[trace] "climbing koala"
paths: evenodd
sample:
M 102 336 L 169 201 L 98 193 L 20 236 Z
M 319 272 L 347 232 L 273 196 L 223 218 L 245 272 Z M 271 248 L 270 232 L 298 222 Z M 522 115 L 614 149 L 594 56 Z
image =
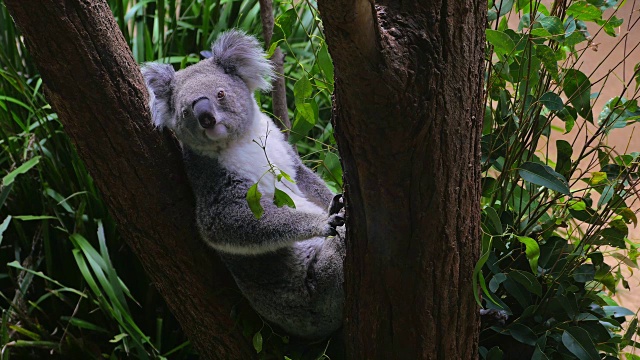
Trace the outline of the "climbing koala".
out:
M 177 72 L 169 64 L 147 63 L 142 70 L 150 95 L 150 107 L 154 126 L 172 129 L 182 145 L 186 170 L 196 198 L 196 220 L 201 236 L 208 245 L 217 250 L 243 293 L 257 312 L 293 335 L 309 339 L 325 338 L 341 326 L 343 299 L 344 222 L 341 198 L 333 196 L 319 176 L 306 167 L 271 119 L 262 113 L 253 96 L 255 90 L 268 90 L 273 71 L 257 39 L 234 29 L 221 35 L 212 46 L 211 57 Z M 253 215 L 246 198 L 249 188 L 256 183 L 262 196 L 260 201 L 265 213 L 259 218 Z M 276 189 L 285 192 L 295 202 L 295 208 L 275 205 L 273 199 Z M 281 172 L 288 174 L 292 182 L 281 176 Z

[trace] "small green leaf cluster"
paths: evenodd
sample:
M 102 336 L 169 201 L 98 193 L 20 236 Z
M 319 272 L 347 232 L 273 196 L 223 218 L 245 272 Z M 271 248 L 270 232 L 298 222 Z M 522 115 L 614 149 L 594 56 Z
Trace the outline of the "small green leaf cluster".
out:
M 587 23 L 596 24 L 605 36 L 615 37 L 623 21 L 616 16 L 620 3 L 613 0 L 590 0 L 565 3 L 516 0 L 490 0 L 487 31 L 485 114 L 482 135 L 482 254 L 476 266 L 473 280 L 483 297 L 477 300 L 483 307 L 505 311 L 510 317 L 505 324 L 485 324 L 481 330 L 480 353 L 482 359 L 602 359 L 634 358 L 633 348 L 639 347 L 636 314 L 618 305 L 612 296 L 629 285 L 622 269 L 638 269 L 638 244 L 628 239 L 629 227 L 637 225 L 637 193 L 635 189 L 640 185 L 640 153 L 622 153 L 606 145 L 606 138 L 613 130 L 624 128 L 639 121 L 637 72 L 623 83 L 625 93 L 608 101 L 595 122 L 593 105 L 598 96 L 589 75 L 581 70 L 581 58 L 593 45 L 594 37 L 587 30 Z

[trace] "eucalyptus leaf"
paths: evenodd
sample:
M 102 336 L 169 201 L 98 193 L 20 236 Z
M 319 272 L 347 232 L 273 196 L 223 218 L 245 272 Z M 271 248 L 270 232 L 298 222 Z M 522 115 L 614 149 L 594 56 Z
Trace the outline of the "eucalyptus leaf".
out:
M 285 192 L 281 190 L 276 187 L 274 193 L 274 204 L 279 207 L 285 206 L 285 205 L 292 208 L 296 208 L 296 206 L 292 198 Z
M 581 264 L 573 273 L 573 277 L 576 282 L 584 283 L 593 280 L 595 276 L 595 268 L 593 264 Z
M 573 149 L 570 143 L 565 140 L 557 140 L 556 143 L 557 154 L 556 165 L 555 171 L 562 175 L 566 178 L 570 176 L 570 172 L 572 165 L 571 157 L 573 154 Z
M 252 341 L 253 346 L 256 351 L 256 353 L 258 353 L 262 352 L 263 346 L 263 340 L 261 332 L 258 332 L 254 334 Z
M 571 195 L 571 193 L 566 179 L 560 174 L 556 172 L 548 166 L 546 165 L 531 162 L 522 163 L 519 173 L 524 180 L 537 185 L 543 186 L 551 190 L 559 192 L 566 195 Z
M 494 346 L 491 350 L 489 350 L 485 358 L 487 360 L 502 360 L 503 358 L 503 352 L 498 346 Z
M 520 342 L 531 346 L 535 346 L 537 339 L 537 337 L 531 328 L 530 328 L 525 325 L 517 323 L 515 323 L 509 326 L 508 330 L 511 336 L 515 339 Z
M 534 274 L 538 274 L 538 262 L 540 255 L 540 248 L 537 242 L 533 238 L 522 236 L 515 236 L 521 243 L 525 245 L 526 251 L 525 249 L 526 255 L 533 273 Z
M 248 190 L 246 195 L 246 199 L 249 206 L 252 212 L 257 219 L 261 218 L 264 213 L 264 209 L 260 203 L 260 200 L 262 196 L 261 192 L 258 189 L 258 183 L 254 183 Z
M 568 7 L 566 11 L 566 15 L 571 15 L 580 20 L 585 21 L 593 21 L 598 20 L 602 18 L 602 11 L 595 6 L 586 1 L 580 1 L 573 3 Z
M 541 96 L 539 101 L 546 107 L 550 110 L 554 111 L 558 111 L 563 109 L 564 108 L 564 104 L 562 100 L 559 95 L 558 95 L 553 92 L 547 92 Z
M 496 54 L 504 56 L 510 54 L 514 51 L 515 47 L 515 42 L 505 33 L 500 31 L 488 29 L 485 30 L 486 34 L 486 38 L 489 43 L 494 46 L 494 50 Z
M 541 296 L 542 294 L 542 287 L 534 275 L 531 273 L 519 270 L 514 270 L 508 273 L 508 277 L 514 280 L 524 286 L 527 291 L 536 295 Z
M 596 360 L 600 360 L 600 358 L 594 344 L 587 331 L 581 328 L 573 326 L 565 330 L 562 335 L 562 343 L 569 351 L 579 359 Z
M 593 122 L 593 116 L 591 112 L 591 84 L 587 76 L 579 70 L 573 69 L 567 69 L 564 74 L 563 79 L 563 89 L 569 101 L 575 108 L 580 116 L 581 116 L 588 121 Z

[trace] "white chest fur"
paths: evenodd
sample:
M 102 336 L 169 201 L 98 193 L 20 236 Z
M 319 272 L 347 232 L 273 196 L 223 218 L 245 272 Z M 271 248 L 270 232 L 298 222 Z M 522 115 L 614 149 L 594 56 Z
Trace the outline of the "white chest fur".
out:
M 262 194 L 262 199 L 272 199 L 276 188 L 288 194 L 293 200 L 297 209 L 302 211 L 322 214 L 324 210 L 308 200 L 296 184 L 290 182 L 284 178 L 277 182 L 275 174 L 283 171 L 295 180 L 296 170 L 296 164 L 289 151 L 290 146 L 285 140 L 283 135 L 270 118 L 256 109 L 256 117 L 253 128 L 242 138 L 232 144 L 218 155 L 218 159 L 223 167 L 238 174 L 253 183 L 259 182 L 258 189 Z

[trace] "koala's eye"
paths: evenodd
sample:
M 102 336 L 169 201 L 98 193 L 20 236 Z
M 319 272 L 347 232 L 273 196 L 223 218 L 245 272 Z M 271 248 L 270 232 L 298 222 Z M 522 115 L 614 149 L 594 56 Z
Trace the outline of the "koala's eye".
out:
M 223 99 L 225 96 L 225 92 L 221 90 L 221 92 L 220 90 L 217 94 L 217 98 L 219 99 Z

